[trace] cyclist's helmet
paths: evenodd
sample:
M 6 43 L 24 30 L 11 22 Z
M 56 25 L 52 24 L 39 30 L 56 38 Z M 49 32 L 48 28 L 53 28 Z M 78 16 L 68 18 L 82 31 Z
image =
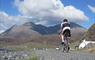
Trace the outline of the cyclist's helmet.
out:
M 63 22 L 68 22 L 68 20 L 66 19 L 64 19 Z

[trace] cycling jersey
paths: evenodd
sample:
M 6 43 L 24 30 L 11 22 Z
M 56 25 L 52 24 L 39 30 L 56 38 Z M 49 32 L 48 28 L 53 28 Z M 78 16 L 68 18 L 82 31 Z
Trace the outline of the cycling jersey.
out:
M 70 32 L 71 34 L 70 29 L 70 23 L 66 22 L 62 22 L 61 25 L 62 32 L 61 33 L 66 36 L 70 36 L 69 37 L 71 36 Z

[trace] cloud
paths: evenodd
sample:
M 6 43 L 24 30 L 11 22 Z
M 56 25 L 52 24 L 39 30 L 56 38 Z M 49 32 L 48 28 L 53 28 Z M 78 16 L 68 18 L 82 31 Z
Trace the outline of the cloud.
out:
M 89 19 L 85 14 L 84 12 L 78 9 L 71 5 L 69 6 L 64 6 L 64 4 L 59 0 L 15 0 L 14 4 L 17 8 L 21 14 L 18 16 L 11 16 L 6 13 L 2 11 L 0 11 L 0 31 L 2 32 L 7 29 L 14 25 L 14 24 L 19 25 L 24 23 L 27 22 L 31 21 L 37 24 L 41 24 L 47 26 L 54 25 L 61 22 L 64 18 L 70 19 L 69 20 L 74 22 L 78 22 L 81 21 L 79 22 L 87 21 Z M 89 7 L 92 9 L 92 8 L 90 5 Z
M 62 18 L 66 18 L 70 20 L 71 21 L 75 21 L 73 22 L 79 21 L 77 22 L 81 21 L 84 22 L 82 21 L 87 21 L 89 19 L 85 14 L 84 12 L 78 9 L 71 5 L 69 6 L 64 6 L 62 2 L 59 0 L 25 0 L 23 1 L 19 0 L 15 0 L 15 5 L 18 9 L 22 15 L 27 16 L 31 16 L 34 18 L 30 21 L 32 21 L 38 24 L 39 23 L 45 25 L 52 25 L 57 23 L 61 21 L 62 20 L 64 19 Z
M 93 7 L 89 5 L 88 4 L 89 9 L 94 13 L 95 13 L 95 7 Z
M 4 30 L 0 30 L 0 34 L 4 32 Z
M 59 9 L 55 12 L 57 12 L 56 15 L 58 12 L 58 15 L 63 16 L 63 17 L 68 19 L 72 21 L 83 21 L 81 22 L 86 21 L 89 19 L 84 13 L 84 12 L 78 9 L 71 5 L 69 6 L 64 7 L 64 9 Z
M 16 24 L 17 25 L 19 25 L 25 23 L 27 21 L 29 20 L 27 19 L 32 19 L 30 17 L 22 16 L 10 16 L 6 13 L 4 12 L 0 12 L 0 32 L 4 31 L 12 26 Z
M 11 23 L 11 18 L 12 17 L 8 16 L 9 15 L 4 12 L 0 12 L 0 31 L 2 29 L 6 29 L 9 25 L 13 25 Z

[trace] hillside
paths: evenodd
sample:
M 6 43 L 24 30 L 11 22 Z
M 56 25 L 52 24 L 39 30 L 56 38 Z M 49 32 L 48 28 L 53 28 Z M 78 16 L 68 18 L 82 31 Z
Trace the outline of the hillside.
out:
M 60 24 L 58 24 L 54 26 L 47 27 L 42 25 L 37 25 L 31 22 L 28 22 L 22 25 L 18 26 L 15 25 L 11 27 L 11 28 L 7 30 L 3 33 L 0 35 L 0 43 L 9 44 L 19 44 L 26 43 L 30 42 L 34 44 L 34 43 L 45 44 L 50 45 L 48 44 L 54 45 L 58 45 L 61 41 L 61 39 L 60 39 L 58 34 L 60 29 Z M 72 37 L 71 38 L 71 42 L 76 42 L 74 41 L 80 40 L 80 39 L 84 34 L 86 31 L 86 29 L 79 25 L 75 23 L 71 22 L 70 25 L 71 23 L 71 31 Z
M 36 38 L 42 35 L 37 32 L 33 30 L 32 30 L 30 26 L 23 26 L 25 25 L 17 26 L 15 25 L 13 26 L 9 29 L 5 31 L 5 32 L 0 35 L 0 42 L 2 43 L 3 41 L 3 43 L 16 44 L 26 43 L 27 42 L 31 40 L 29 39 L 34 39 L 36 35 Z
M 95 22 L 88 30 L 86 33 L 85 37 L 87 41 L 88 40 L 95 41 Z

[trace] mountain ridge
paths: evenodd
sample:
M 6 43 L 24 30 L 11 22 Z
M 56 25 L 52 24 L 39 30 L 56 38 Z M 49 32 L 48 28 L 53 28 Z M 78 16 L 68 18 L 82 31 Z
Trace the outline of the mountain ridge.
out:
M 55 24 L 57 25 L 47 27 L 40 24 L 37 24 L 37 25 L 31 22 L 29 22 L 30 25 L 32 26 L 31 29 L 38 32 L 43 35 L 48 34 L 53 34 L 58 33 L 58 31 L 60 28 L 60 24 Z M 84 29 L 87 29 L 75 23 L 71 22 L 70 21 L 71 27 L 71 28 L 75 28 L 80 27 Z M 26 22 L 24 25 L 28 26 L 25 24 L 27 24 Z M 42 31 L 43 29 L 43 33 Z
M 19 26 L 13 26 L 9 29 L 7 29 L 9 30 L 5 32 L 0 35 L 0 42 L 4 41 L 2 42 L 6 43 L 6 40 L 10 41 L 7 43 L 14 44 L 19 44 L 29 42 L 35 43 L 33 42 L 44 44 L 58 45 L 61 41 L 58 34 L 60 29 L 60 24 L 56 24 L 58 25 L 48 27 L 38 24 L 37 25 L 31 22 L 28 22 L 24 24 Z M 71 42 L 79 40 L 79 37 L 80 39 L 86 30 L 85 28 L 81 27 L 82 26 L 75 24 L 77 23 L 71 23 L 71 28 L 72 34 L 71 32 L 72 36 L 71 38 L 73 38 L 71 40 L 73 41 Z

